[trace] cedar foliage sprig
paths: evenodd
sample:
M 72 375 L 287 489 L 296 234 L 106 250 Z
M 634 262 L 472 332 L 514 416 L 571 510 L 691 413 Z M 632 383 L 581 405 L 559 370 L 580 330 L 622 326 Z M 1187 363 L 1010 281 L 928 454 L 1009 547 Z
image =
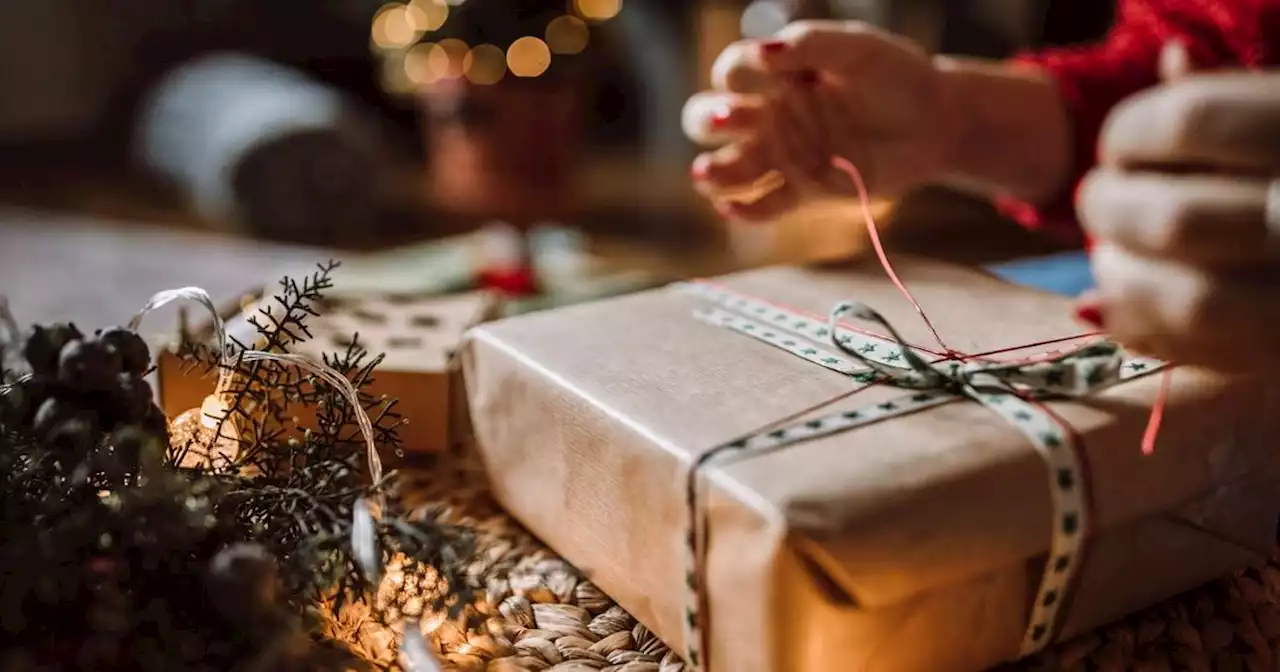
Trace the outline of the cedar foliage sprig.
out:
M 192 368 L 225 375 L 241 448 L 236 458 L 191 469 L 180 465 L 191 445 L 172 445 L 158 407 L 133 405 L 142 370 L 122 371 L 120 385 L 88 390 L 71 389 L 56 353 L 74 344 L 102 360 L 87 360 L 92 374 L 122 366 L 110 343 L 135 345 L 120 329 L 86 338 L 68 324 L 31 329 L 26 346 L 7 345 L 6 352 L 44 353 L 42 361 L 0 368 L 0 589 L 0 670 L 317 670 L 324 672 L 362 668 L 350 648 L 319 635 L 321 611 L 356 599 L 374 606 L 379 567 L 393 561 L 415 567 L 438 583 L 426 597 L 434 608 L 458 617 L 476 590 L 465 571 L 475 547 L 465 530 L 404 506 L 395 472 L 371 484 L 364 463 L 364 445 L 350 404 L 343 394 L 277 362 L 225 358 L 214 348 L 188 343 L 181 349 Z M 283 280 L 270 308 L 253 318 L 258 342 L 233 346 L 242 353 L 248 345 L 280 353 L 310 337 L 306 322 L 317 315 L 337 263 L 329 262 L 301 281 Z M 371 357 L 356 341 L 324 362 L 352 381 L 382 448 L 400 450 L 395 402 L 367 392 L 382 357 Z M 355 528 L 366 501 L 382 501 L 367 539 Z M 292 416 L 302 405 L 314 409 L 314 427 L 298 428 Z M 111 382 L 111 376 L 81 373 L 81 378 Z

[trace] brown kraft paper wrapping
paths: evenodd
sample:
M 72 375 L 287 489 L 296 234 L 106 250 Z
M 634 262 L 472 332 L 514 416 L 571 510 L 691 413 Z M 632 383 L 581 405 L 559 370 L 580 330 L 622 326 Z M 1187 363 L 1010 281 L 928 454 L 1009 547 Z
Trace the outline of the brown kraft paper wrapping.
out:
M 966 400 L 705 469 L 702 500 L 710 530 L 706 561 L 710 662 L 716 672 L 819 670 L 977 670 L 1016 656 L 1048 545 L 1051 517 L 1044 462 L 1016 429 L 977 403 Z M 707 302 L 670 288 L 502 321 L 473 329 L 462 352 L 476 439 L 501 504 L 678 651 L 685 608 L 685 474 L 701 452 L 853 390 L 850 378 L 692 316 Z M 1082 571 L 1059 619 L 1061 640 L 1249 563 L 1270 545 L 1277 525 L 1275 415 L 1262 411 L 1276 397 L 1274 385 L 1179 367 L 1156 453 L 1145 457 L 1138 446 L 1161 382 L 1159 374 L 1138 378 L 1083 400 L 1047 403 L 1076 433 L 1089 473 L 1093 526 Z M 910 259 L 897 266 L 949 346 L 976 354 L 1079 334 L 1066 299 L 1010 285 L 978 271 Z M 719 278 L 721 287 L 820 316 L 838 301 L 854 298 L 880 311 L 912 345 L 934 346 L 918 314 L 875 265 L 840 270 L 773 268 Z M 818 414 L 854 409 L 899 396 L 903 391 L 875 387 L 823 408 Z

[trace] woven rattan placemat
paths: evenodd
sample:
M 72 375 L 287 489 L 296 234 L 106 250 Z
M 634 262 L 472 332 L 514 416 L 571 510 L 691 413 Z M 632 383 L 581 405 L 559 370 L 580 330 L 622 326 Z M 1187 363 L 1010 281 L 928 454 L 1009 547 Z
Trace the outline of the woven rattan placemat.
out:
M 485 562 L 479 577 L 488 590 L 476 608 L 487 620 L 468 632 L 452 623 L 438 624 L 431 636 L 448 669 L 469 672 L 533 670 L 627 672 L 678 672 L 687 669 L 674 652 L 567 563 L 541 544 L 496 506 L 486 492 L 482 470 L 471 459 L 454 457 L 407 469 L 415 494 L 427 503 L 450 506 L 451 518 L 475 530 Z M 997 672 L 1070 671 L 1215 671 L 1280 672 L 1280 561 L 1275 553 L 1272 561 L 1216 581 L 1056 647 L 1037 658 L 1003 667 Z M 363 638 L 358 631 L 366 627 L 366 619 L 357 613 L 334 625 L 339 635 L 360 641 L 364 654 L 377 661 L 394 662 L 395 643 L 385 632 L 369 625 Z M 391 607 L 412 616 L 419 607 L 411 602 Z

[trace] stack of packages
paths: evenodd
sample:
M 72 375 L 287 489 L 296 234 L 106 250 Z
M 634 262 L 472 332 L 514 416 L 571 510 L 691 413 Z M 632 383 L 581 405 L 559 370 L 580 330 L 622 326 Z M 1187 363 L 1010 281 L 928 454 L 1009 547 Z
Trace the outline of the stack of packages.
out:
M 1136 358 L 1097 338 L 1076 338 L 1067 300 L 1005 283 L 976 271 L 914 260 L 899 267 L 937 334 L 880 269 L 867 266 L 844 270 L 764 269 L 489 323 L 472 330 L 461 353 L 476 444 L 487 466 L 497 499 L 517 518 L 698 668 L 723 672 L 811 670 L 976 670 L 1021 657 L 1259 559 L 1273 542 L 1280 502 L 1274 385 Z M 1165 419 L 1153 454 L 1140 450 L 1152 408 L 1162 398 Z

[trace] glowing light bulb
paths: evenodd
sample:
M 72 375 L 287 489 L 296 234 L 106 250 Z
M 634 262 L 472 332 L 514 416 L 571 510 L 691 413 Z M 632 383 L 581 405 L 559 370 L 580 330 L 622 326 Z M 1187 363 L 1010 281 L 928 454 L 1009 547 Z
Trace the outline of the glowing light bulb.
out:
M 404 7 L 405 18 L 414 32 L 414 39 L 420 38 L 422 34 L 427 31 L 432 19 L 425 10 L 420 6 L 416 4 L 409 4 Z
M 190 468 L 203 468 L 213 466 L 224 466 L 233 462 L 239 455 L 241 433 L 236 418 L 229 415 L 228 407 L 219 394 L 206 396 L 200 408 L 190 409 L 178 415 L 170 424 L 171 444 L 185 449 L 179 466 Z
M 531 36 L 527 36 L 519 39 L 510 45 L 507 51 L 507 65 L 512 74 L 518 77 L 530 78 L 539 76 L 546 72 L 550 65 L 551 57 L 551 51 L 545 42 L 539 38 Z
M 502 79 L 506 71 L 505 55 L 499 47 L 485 44 L 477 46 L 471 49 L 464 58 L 462 66 L 463 72 L 467 79 L 474 84 L 483 85 L 495 84 Z
M 574 16 L 565 15 L 552 20 L 546 30 L 546 41 L 553 53 L 568 55 L 581 53 L 586 48 L 589 41 L 589 29 L 585 22 Z
M 466 58 L 471 48 L 462 40 L 450 38 L 442 40 L 438 44 L 425 43 L 409 51 L 417 72 L 414 80 L 429 83 L 444 79 L 460 78 L 463 74 Z
M 406 94 L 414 91 L 415 83 L 408 75 L 408 52 L 393 51 L 386 53 L 382 61 L 381 74 L 382 85 L 385 89 L 393 93 Z M 256 344 L 255 349 L 261 349 Z
M 578 15 L 588 20 L 597 21 L 604 21 L 614 17 L 622 10 L 622 0 L 574 0 L 574 7 Z
M 435 44 L 427 42 L 415 45 L 406 52 L 404 58 L 404 72 L 408 79 L 414 83 L 420 85 L 429 84 L 438 80 L 440 76 L 432 66 L 432 54 L 439 46 Z
M 428 21 L 426 13 L 420 9 L 413 9 L 406 5 L 394 3 L 383 6 L 375 16 L 371 31 L 371 38 L 375 45 L 383 49 L 395 49 L 407 47 L 420 37 Z
M 426 19 L 421 26 L 426 32 L 438 30 L 443 26 L 449 16 L 449 5 L 443 0 L 412 0 L 409 5 L 419 10 Z

